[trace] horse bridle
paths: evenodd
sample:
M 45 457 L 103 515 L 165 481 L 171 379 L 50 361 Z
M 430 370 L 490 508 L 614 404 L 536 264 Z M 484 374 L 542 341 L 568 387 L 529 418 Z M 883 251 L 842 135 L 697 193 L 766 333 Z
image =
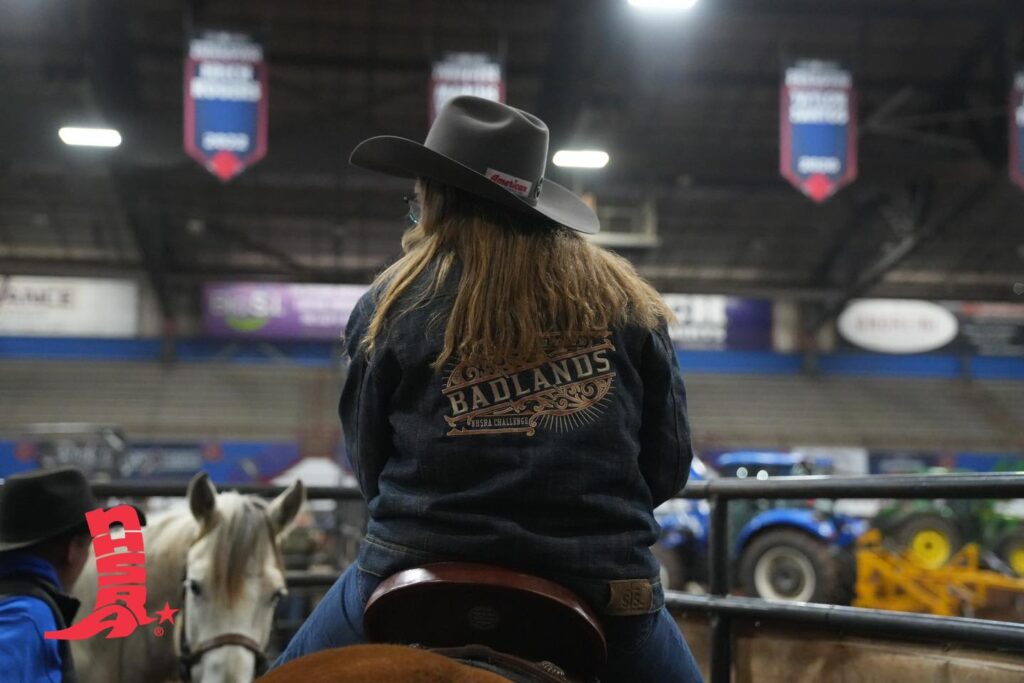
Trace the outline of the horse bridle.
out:
M 239 646 L 251 651 L 255 658 L 255 677 L 259 677 L 267 670 L 268 658 L 259 643 L 254 639 L 244 634 L 231 632 L 218 635 L 201 642 L 194 647 L 190 646 L 187 638 L 185 601 L 187 589 L 187 562 L 183 571 L 181 603 L 178 634 L 178 653 L 179 676 L 184 683 L 191 683 L 191 668 L 198 663 L 204 655 L 216 649 L 226 646 Z M 264 516 L 279 566 L 284 566 L 276 547 L 274 527 L 265 512 Z M 199 541 L 201 536 L 193 541 L 192 545 Z
M 240 646 L 252 652 L 255 658 L 255 676 L 259 677 L 267 670 L 268 659 L 259 643 L 249 636 L 239 633 L 227 633 L 218 635 L 201 642 L 193 649 L 188 643 L 186 631 L 186 616 L 183 594 L 178 642 L 179 656 L 178 654 L 179 673 L 180 679 L 186 683 L 191 682 L 191 670 L 206 653 L 225 646 Z

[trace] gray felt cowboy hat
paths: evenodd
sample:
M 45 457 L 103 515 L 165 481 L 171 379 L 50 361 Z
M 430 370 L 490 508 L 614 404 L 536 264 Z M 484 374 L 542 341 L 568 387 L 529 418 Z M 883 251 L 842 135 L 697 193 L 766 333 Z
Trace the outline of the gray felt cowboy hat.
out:
M 40 470 L 14 475 L 4 481 L 0 493 L 0 552 L 24 548 L 66 533 L 77 532 L 88 533 L 88 526 L 85 516 L 87 512 L 101 507 L 83 473 L 76 468 L 65 467 L 53 470 Z M 139 508 L 133 506 L 136 510 L 142 525 L 146 524 L 145 516 Z
M 377 136 L 361 142 L 351 154 L 350 161 L 353 165 L 399 177 L 422 177 L 436 180 L 505 206 L 541 216 L 578 232 L 592 234 L 599 232 L 599 222 L 593 209 L 566 188 L 544 178 L 547 161 L 549 133 L 543 121 L 529 113 L 497 102 L 470 96 L 461 96 L 453 99 L 441 109 L 423 144 L 397 136 Z

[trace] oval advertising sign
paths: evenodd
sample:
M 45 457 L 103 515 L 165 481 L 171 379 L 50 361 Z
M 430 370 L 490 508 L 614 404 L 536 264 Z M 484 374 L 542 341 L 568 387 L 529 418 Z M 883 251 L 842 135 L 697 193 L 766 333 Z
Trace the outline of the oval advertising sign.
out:
M 936 350 L 948 344 L 955 339 L 958 333 L 958 322 L 953 313 L 939 305 L 926 301 L 910 300 L 866 299 L 852 302 L 838 318 L 838 328 L 841 335 L 850 343 L 870 351 L 899 354 L 921 353 Z

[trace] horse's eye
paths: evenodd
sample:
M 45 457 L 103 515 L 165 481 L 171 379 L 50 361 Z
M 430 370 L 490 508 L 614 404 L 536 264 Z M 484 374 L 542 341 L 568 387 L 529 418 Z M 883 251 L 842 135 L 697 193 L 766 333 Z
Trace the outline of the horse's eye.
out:
M 197 581 L 190 579 L 186 580 L 186 584 L 189 590 L 193 596 L 198 597 L 202 595 L 202 589 L 200 585 Z

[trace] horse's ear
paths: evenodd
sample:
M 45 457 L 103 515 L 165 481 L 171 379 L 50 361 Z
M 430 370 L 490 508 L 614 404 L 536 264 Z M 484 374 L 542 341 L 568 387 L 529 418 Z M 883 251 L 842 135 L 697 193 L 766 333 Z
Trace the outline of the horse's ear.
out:
M 206 472 L 200 472 L 193 477 L 188 486 L 187 496 L 192 514 L 201 525 L 210 521 L 216 507 L 216 490 Z
M 305 486 L 301 480 L 297 480 L 270 503 L 267 509 L 267 513 L 278 535 L 285 531 L 294 520 L 305 500 Z

